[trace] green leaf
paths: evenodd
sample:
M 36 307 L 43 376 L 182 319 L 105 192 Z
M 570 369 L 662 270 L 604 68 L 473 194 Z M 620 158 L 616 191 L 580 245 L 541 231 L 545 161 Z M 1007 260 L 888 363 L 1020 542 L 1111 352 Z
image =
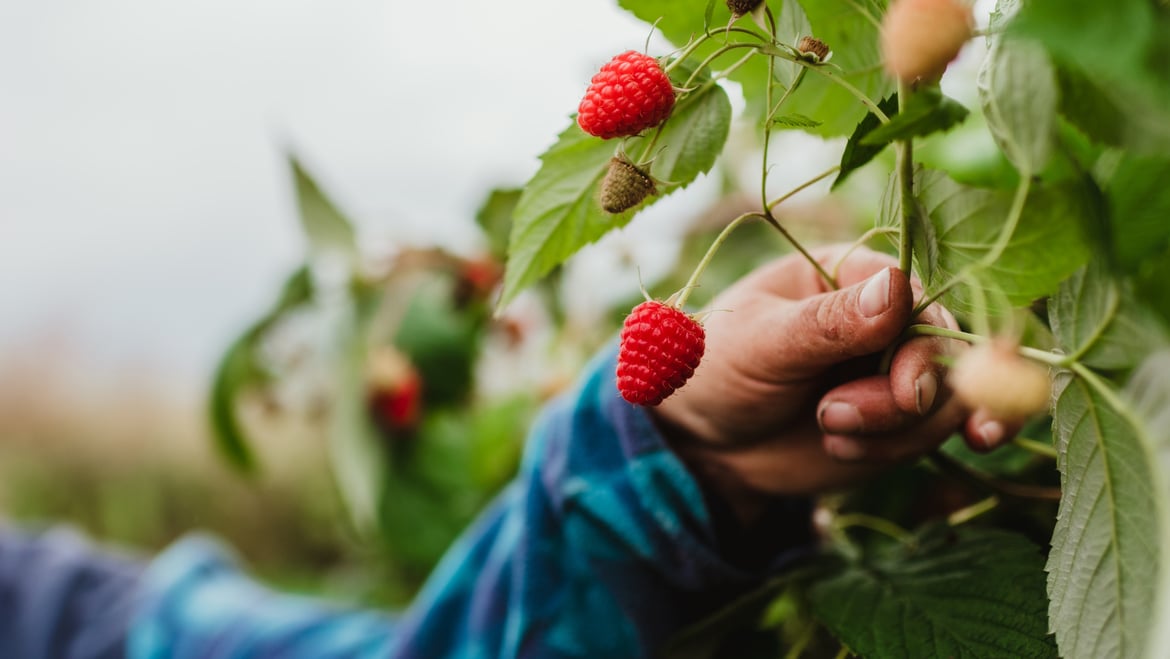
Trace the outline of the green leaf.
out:
M 314 292 L 308 267 L 301 267 L 294 272 L 286 282 L 274 306 L 236 339 L 224 353 L 213 376 L 208 412 L 215 445 L 223 457 L 233 466 L 246 473 L 256 472 L 257 465 L 236 407 L 239 396 L 251 386 L 264 380 L 264 374 L 257 357 L 257 352 L 266 333 L 286 312 L 309 301 Z
M 1115 84 L 1108 79 L 1098 80 L 1083 72 L 1065 64 L 1057 69 L 1061 101 L 1060 112 L 1070 121 L 1093 140 L 1106 145 L 1130 150 L 1135 153 L 1156 156 L 1170 150 L 1170 122 L 1164 109 L 1156 107 L 1148 98 Z
M 1157 579 L 1157 606 L 1154 612 L 1153 634 L 1146 646 L 1152 650 L 1151 655 L 1164 651 L 1170 644 L 1170 571 L 1166 555 L 1170 548 L 1170 488 L 1166 476 L 1170 471 L 1170 380 L 1165 376 L 1170 370 L 1170 351 L 1163 348 L 1150 355 L 1134 373 L 1124 389 L 1124 400 L 1132 406 L 1135 418 L 1139 419 L 1152 443 L 1147 449 L 1153 451 L 1154 482 L 1161 520 L 1159 548 L 1163 557 L 1151 576 Z
M 897 140 L 902 140 L 948 130 L 963 121 L 970 112 L 956 101 L 942 94 L 938 88 L 929 87 L 911 95 L 902 111 L 890 117 L 890 122 L 876 127 L 859 141 L 862 145 L 879 147 Z
M 476 221 L 486 236 L 491 253 L 498 258 L 502 258 L 506 255 L 509 235 L 511 229 L 513 213 L 522 193 L 522 189 L 512 188 L 498 188 L 491 191 L 476 214 Z
M 1165 440 L 1164 432 L 1156 439 L 1136 411 L 1106 383 L 1090 374 L 1089 379 L 1066 372 L 1057 376 L 1054 426 L 1063 493 L 1048 561 L 1049 619 L 1063 657 L 1070 659 L 1159 656 L 1166 647 L 1151 645 L 1154 615 L 1160 602 L 1165 602 L 1166 554 L 1170 547 L 1167 537 L 1165 485 L 1159 469 L 1155 469 L 1154 447 Z M 1165 392 L 1165 373 L 1158 373 L 1157 387 Z
M 1013 201 L 1013 192 L 964 186 L 934 170 L 919 170 L 915 178 L 915 196 L 928 218 L 937 240 L 932 244 L 915 244 L 915 256 L 919 264 L 935 266 L 919 269 L 928 293 L 946 285 L 962 274 L 970 275 L 1015 306 L 1027 305 L 1034 300 L 1054 293 L 1061 282 L 1089 260 L 1090 248 L 1082 235 L 1080 215 L 1092 211 L 1080 186 L 1072 183 L 1032 186 L 1017 227 L 1002 253 L 991 264 L 983 263 L 998 238 Z M 956 286 L 941 298 L 952 311 L 963 313 L 977 309 L 966 286 Z M 879 220 L 883 225 L 896 226 L 899 215 L 898 195 L 888 190 Z M 926 250 L 937 249 L 937 256 Z
M 886 144 L 874 145 L 868 145 L 864 143 L 865 137 L 881 126 L 881 122 L 877 115 L 869 113 L 857 124 L 849 138 L 842 154 L 840 165 L 840 170 L 831 187 L 836 188 L 854 171 L 865 165 L 875 157 L 885 148 Z M 878 103 L 878 108 L 888 116 L 896 114 L 898 105 L 897 94 L 893 94 Z
M 882 69 L 878 35 L 879 22 L 887 4 L 884 0 L 801 0 L 800 4 L 806 15 L 813 35 L 827 44 L 832 52 L 832 64 L 842 70 L 833 72 L 875 101 L 892 94 L 896 84 Z M 849 92 L 814 72 L 809 72 L 799 90 L 786 102 L 785 111 L 815 117 L 826 122 L 809 132 L 827 137 L 848 135 L 867 113 L 867 109 Z M 777 71 L 785 69 L 785 63 L 777 61 Z
M 1117 262 L 1131 272 L 1136 271 L 1148 259 L 1161 257 L 1170 246 L 1170 190 L 1170 157 L 1147 157 L 1125 154 L 1111 169 L 1105 189 L 1109 210 L 1109 221 Z
M 360 533 L 369 533 L 377 529 L 379 500 L 384 490 L 389 457 L 382 445 L 382 440 L 369 411 L 367 392 L 367 366 L 369 355 L 371 320 L 380 291 L 372 288 L 341 299 L 331 299 L 337 306 L 329 314 L 333 322 L 333 390 L 327 430 L 329 454 L 334 477 L 354 526 Z
M 1068 106 L 1071 116 L 1083 115 L 1077 123 L 1097 137 L 1109 132 L 1120 135 L 1124 146 L 1151 155 L 1170 148 L 1170 78 L 1165 74 L 1170 61 L 1170 13 L 1147 0 L 1118 0 L 1106 3 L 1092 0 L 1028 0 L 1009 26 L 1010 31 L 1041 43 L 1061 67 L 1074 71 L 1083 91 L 1097 98 L 1087 104 L 1094 109 L 1113 108 L 1120 111 L 1121 118 L 1107 110 L 1099 114 L 1084 107 Z
M 1055 71 L 1043 47 L 1033 42 L 1000 34 L 990 38 L 990 48 L 977 78 L 977 87 L 989 130 L 1006 157 L 1025 176 L 1042 171 L 1051 155 L 1059 95 Z M 996 26 L 1008 18 L 1017 3 L 1013 0 L 997 5 Z
M 354 269 L 358 266 L 359 251 L 354 230 L 350 222 L 331 200 L 326 196 L 317 183 L 297 159 L 290 157 L 289 161 L 293 171 L 302 228 L 309 242 L 310 252 L 315 256 L 330 255 L 343 257 Z
M 1101 259 L 1094 261 L 1064 282 L 1048 304 L 1049 319 L 1060 348 L 1067 354 L 1093 368 L 1111 370 L 1128 370 L 1134 368 L 1154 349 L 1167 345 L 1167 336 L 1159 321 L 1137 301 L 1129 284 L 1111 275 Z
M 599 185 L 618 144 L 585 134 L 574 121 L 559 137 L 557 142 L 541 156 L 542 166 L 526 186 L 515 210 L 509 245 L 509 254 L 500 306 L 506 304 L 520 291 L 568 259 L 581 248 L 631 221 L 635 211 L 613 214 L 606 213 L 598 204 Z M 679 100 L 657 141 L 651 175 L 665 182 L 658 195 L 647 200 L 640 209 L 677 189 L 684 187 L 711 168 L 722 150 L 730 128 L 731 106 L 724 89 L 702 76 L 699 88 Z M 626 142 L 625 149 L 633 155 L 649 147 L 643 144 L 653 136 L 643 136 Z
M 1055 646 L 1048 635 L 1041 551 L 1022 536 L 993 529 L 961 528 L 948 531 L 943 528 L 924 538 L 916 549 L 897 548 L 866 557 L 828 578 L 812 584 L 807 593 L 814 614 L 855 653 L 868 659 L 919 657 L 1027 657 L 1031 658 L 1056 657 Z
M 813 119 L 800 114 L 786 114 L 772 119 L 772 128 L 793 129 L 797 129 L 814 128 L 820 125 L 822 122 Z

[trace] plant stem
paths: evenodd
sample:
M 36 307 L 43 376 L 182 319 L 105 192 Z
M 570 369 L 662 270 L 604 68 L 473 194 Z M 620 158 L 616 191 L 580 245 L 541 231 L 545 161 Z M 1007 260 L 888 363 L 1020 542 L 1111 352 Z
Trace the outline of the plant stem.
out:
M 840 165 L 836 165 L 806 181 L 772 201 L 766 204 L 766 210 L 770 212 L 774 207 L 787 200 L 796 194 L 839 171 Z
M 835 278 L 804 248 L 799 241 L 795 239 L 771 213 L 770 209 L 760 216 L 759 217 L 775 228 L 814 268 L 829 286 L 836 291 L 839 287 Z
M 785 659 L 799 659 L 803 654 L 805 650 L 812 640 L 815 634 L 817 627 L 817 623 L 813 620 L 809 620 L 806 624 L 800 635 L 785 655 Z
M 1019 448 L 1035 455 L 1054 460 L 1058 458 L 1058 452 L 1052 445 L 1038 441 L 1021 437 L 1017 437 L 1012 440 L 1013 444 Z
M 771 100 L 774 81 L 774 68 L 775 62 L 774 58 L 768 58 L 768 81 L 766 96 L 766 103 L 770 109 L 763 126 L 764 133 L 763 137 L 762 156 L 761 197 L 764 208 L 770 210 L 773 204 L 769 204 L 767 197 L 767 181 L 769 168 L 768 161 L 768 156 L 771 132 L 771 123 L 777 112 L 800 84 L 806 71 L 805 69 L 801 69 L 774 107 Z M 805 185 L 810 185 L 818 179 L 814 179 Z M 800 188 L 789 194 L 793 194 L 804 188 Z
M 947 328 L 924 324 L 914 324 L 903 330 L 906 337 L 928 335 L 959 340 L 974 344 L 986 343 L 991 337 Z M 1017 353 L 1021 356 L 1056 368 L 1066 368 L 1070 366 L 1070 362 L 1067 356 L 1049 352 L 1026 346 L 1018 346 Z
M 696 287 L 699 279 L 720 247 L 736 227 L 750 219 L 765 219 L 759 213 L 749 212 L 739 216 L 726 225 L 709 247 L 679 294 L 674 306 L 682 309 L 690 295 L 691 291 Z
M 865 528 L 885 535 L 905 545 L 913 546 L 916 542 L 914 535 L 896 524 L 883 518 L 862 513 L 848 513 L 837 517 L 834 521 L 837 528 L 842 530 L 852 527 Z
M 964 508 L 955 511 L 948 515 L 947 520 L 948 525 L 953 527 L 960 525 L 996 508 L 1001 503 L 997 496 L 993 495 L 989 497 Z
M 850 649 L 845 645 L 843 643 L 837 655 L 833 659 L 847 659 L 851 653 Z
M 929 461 L 942 472 L 955 477 L 973 487 L 994 492 L 1008 498 L 1019 500 L 1038 500 L 1059 501 L 1062 493 L 1060 487 L 1049 487 L 1005 481 L 974 468 L 940 451 L 936 450 L 928 456 Z
M 765 46 L 760 48 L 760 52 L 774 58 L 778 58 L 795 63 L 826 78 L 831 82 L 843 88 L 869 109 L 883 124 L 889 123 L 890 119 L 869 96 L 844 79 L 826 70 L 824 66 L 818 63 L 812 63 L 774 46 Z
M 673 60 L 666 65 L 663 69 L 664 73 L 669 74 L 671 71 L 688 58 L 704 43 L 713 36 L 710 31 L 706 31 L 704 34 L 697 38 L 690 44 Z
M 695 69 L 690 75 L 684 84 L 683 88 L 689 88 L 701 71 L 712 63 L 717 58 L 733 50 L 743 48 L 749 48 L 754 50 L 749 56 L 754 55 L 758 45 L 756 44 L 737 42 L 738 43 L 727 44 L 719 48 L 706 57 Z
M 912 226 L 917 218 L 917 203 L 914 197 L 913 182 L 914 174 L 912 137 L 898 142 L 897 156 L 898 162 L 897 174 L 900 193 L 901 213 L 901 236 L 899 248 L 899 267 L 908 277 L 912 274 L 913 236 Z M 900 80 L 898 84 L 898 99 L 899 113 L 904 112 L 912 90 L 906 82 Z
M 834 266 L 832 273 L 834 279 L 838 277 L 840 267 L 849 256 L 856 250 L 878 235 L 898 233 L 898 229 L 891 227 L 872 227 L 863 234 L 856 240 L 849 247 Z

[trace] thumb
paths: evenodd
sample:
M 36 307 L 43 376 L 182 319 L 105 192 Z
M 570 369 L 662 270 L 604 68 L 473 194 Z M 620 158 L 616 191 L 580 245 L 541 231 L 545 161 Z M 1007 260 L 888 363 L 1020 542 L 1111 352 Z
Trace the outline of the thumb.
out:
M 771 338 L 766 343 L 774 347 L 765 358 L 768 368 L 789 377 L 807 377 L 849 359 L 878 352 L 891 344 L 908 324 L 913 303 L 913 294 L 908 278 L 896 267 L 885 267 L 861 282 L 847 288 L 810 297 L 791 304 L 779 305 L 773 313 L 763 314 L 760 320 L 766 336 Z

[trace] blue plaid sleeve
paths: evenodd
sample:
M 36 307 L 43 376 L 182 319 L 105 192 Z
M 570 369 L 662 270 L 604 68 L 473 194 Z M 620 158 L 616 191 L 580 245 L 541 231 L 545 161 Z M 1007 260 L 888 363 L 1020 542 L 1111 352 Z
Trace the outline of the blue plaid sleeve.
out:
M 131 629 L 128 645 L 130 657 L 356 657 L 443 658 L 649 656 L 674 633 L 746 591 L 811 546 L 807 500 L 779 500 L 764 535 L 737 527 L 721 504 L 708 496 L 664 442 L 645 410 L 625 404 L 614 389 L 614 350 L 595 359 L 577 390 L 550 405 L 534 425 L 519 475 L 444 557 L 411 607 L 400 617 L 331 608 L 319 602 L 272 593 L 243 576 L 223 548 L 203 538 L 184 541 L 158 558 L 146 573 L 145 601 Z M 767 548 L 766 556 L 753 558 L 740 551 L 747 545 Z

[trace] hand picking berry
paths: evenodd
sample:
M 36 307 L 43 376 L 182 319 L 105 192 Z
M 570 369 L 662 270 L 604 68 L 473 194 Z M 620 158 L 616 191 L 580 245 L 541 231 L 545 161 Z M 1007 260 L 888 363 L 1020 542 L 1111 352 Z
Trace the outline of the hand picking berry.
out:
M 962 0 L 895 0 L 889 7 L 882 21 L 880 38 L 882 55 L 886 69 L 895 77 L 906 82 L 913 82 L 920 79 L 931 81 L 940 77 L 950 62 L 955 59 L 965 42 L 972 36 L 974 21 L 971 6 Z
M 626 318 L 621 334 L 617 370 L 617 386 L 623 398 L 630 403 L 647 406 L 656 406 L 669 396 L 692 376 L 702 357 L 705 347 L 705 331 L 698 321 L 678 308 L 660 301 L 649 300 L 636 306 Z
M 636 206 L 649 196 L 657 194 L 656 184 L 649 174 L 630 162 L 626 157 L 620 155 L 613 157 L 600 186 L 600 204 L 607 213 L 620 213 Z
M 633 51 L 628 51 L 614 57 L 595 74 L 578 108 L 578 124 L 586 133 L 606 139 L 636 135 L 665 121 L 674 106 L 675 98 L 672 83 L 655 58 Z

